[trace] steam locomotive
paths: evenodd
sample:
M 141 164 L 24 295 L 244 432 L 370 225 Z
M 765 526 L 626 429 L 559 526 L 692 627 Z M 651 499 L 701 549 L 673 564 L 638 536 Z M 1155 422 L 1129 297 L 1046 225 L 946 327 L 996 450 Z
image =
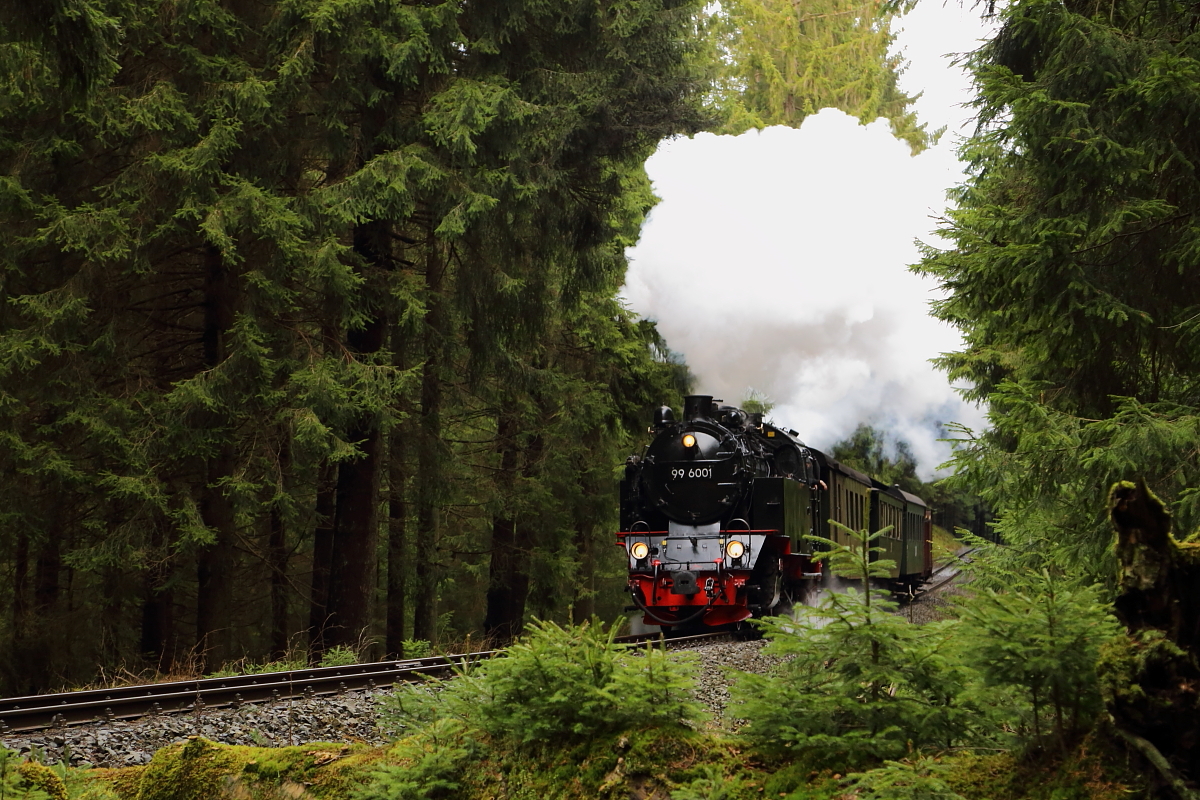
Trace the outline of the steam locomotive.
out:
M 653 439 L 641 454 L 629 457 L 620 487 L 620 530 L 617 535 L 628 556 L 628 589 L 644 623 L 670 630 L 737 623 L 750 618 L 778 613 L 799 601 L 825 576 L 808 534 L 848 544 L 846 535 L 831 520 L 854 530 L 892 528 L 876 545 L 885 548 L 880 557 L 895 561 L 889 581 L 895 590 L 911 589 L 932 574 L 930 512 L 921 498 L 878 481 L 804 445 L 796 431 L 765 422 L 761 414 L 749 413 L 702 394 L 684 397 L 683 420 L 677 421 L 671 408 L 663 406 L 654 414 Z

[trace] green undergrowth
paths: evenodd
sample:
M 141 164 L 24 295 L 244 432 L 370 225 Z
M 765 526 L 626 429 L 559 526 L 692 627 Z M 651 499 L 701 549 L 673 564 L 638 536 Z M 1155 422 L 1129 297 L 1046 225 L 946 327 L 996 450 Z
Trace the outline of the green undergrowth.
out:
M 1064 662 L 1059 652 L 1065 635 L 1077 651 L 1090 651 L 1105 625 L 1088 592 L 1054 589 L 1054 630 L 1063 635 L 1025 642 L 1013 626 L 1032 635 L 1046 627 L 1033 597 L 981 595 L 972 634 L 951 638 L 952 624 L 913 626 L 891 613 L 886 601 L 855 590 L 832 598 L 803 615 L 763 625 L 773 653 L 782 657 L 773 676 L 729 674 L 733 713 L 749 721 L 734 734 L 717 729 L 691 694 L 698 655 L 624 648 L 598 622 L 567 628 L 537 621 L 504 655 L 467 668 L 455 678 L 399 686 L 384 705 L 380 727 L 395 739 L 386 748 L 321 744 L 276 749 L 217 745 L 200 737 L 162 749 L 145 768 L 85 771 L 14 763 L 12 754 L 0 749 L 0 800 L 300 800 L 617 800 L 1111 800 L 1129 795 L 1110 766 L 1121 760 L 1091 745 L 1082 721 L 1089 716 L 1095 681 L 1077 664 L 1072 680 L 1041 668 L 1032 677 L 1016 667 Z M 876 566 L 864 549 L 840 555 L 860 558 L 864 580 Z M 998 672 L 971 666 L 981 659 L 991 665 L 1013 663 Z M 1075 636 L 1072 622 L 1091 622 L 1087 636 Z M 1049 724 L 1057 716 L 1080 722 Z
M 295 652 L 283 659 L 261 663 L 245 660 L 236 661 L 226 665 L 221 669 L 204 675 L 205 678 L 215 678 L 264 673 L 302 670 L 308 668 L 310 664 L 309 654 L 302 652 Z M 338 645 L 325 652 L 317 662 L 317 666 L 322 667 L 344 666 L 358 663 L 365 660 L 358 650 L 349 647 Z
M 480 737 L 464 728 L 441 727 L 380 748 L 346 747 L 330 744 L 280 748 L 229 747 L 199 739 L 162 749 L 148 766 L 113 770 L 59 770 L 69 800 L 470 800 L 772 800 L 958 800 L 1115 800 L 1129 796 L 1129 786 L 1116 778 L 1104 758 L 1082 746 L 1066 760 L 966 752 L 901 760 L 848 775 L 795 762 L 759 760 L 738 738 L 706 731 L 647 729 L 616 733 L 565 746 L 516 746 Z M 20 790 L 14 781 L 4 800 L 37 800 L 54 795 Z

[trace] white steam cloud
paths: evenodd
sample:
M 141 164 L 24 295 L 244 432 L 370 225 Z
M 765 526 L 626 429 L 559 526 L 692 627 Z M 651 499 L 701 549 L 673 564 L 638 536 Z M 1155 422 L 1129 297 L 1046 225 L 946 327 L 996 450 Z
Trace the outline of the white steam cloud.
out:
M 795 429 L 812 445 L 825 448 L 867 421 L 910 443 L 926 477 L 949 453 L 937 440 L 942 423 L 955 421 L 978 426 L 980 411 L 962 402 L 928 359 L 960 347 L 960 334 L 927 314 L 936 287 L 906 269 L 920 257 L 914 239 L 927 239 L 945 205 L 945 189 L 962 179 L 961 166 L 946 143 L 913 158 L 907 146 L 893 138 L 883 120 L 864 127 L 837 110 L 827 109 L 807 119 L 799 130 L 780 127 L 729 138 L 706 134 L 665 142 L 647 165 L 661 204 L 654 209 L 632 258 L 624 295 L 634 310 L 655 319 L 671 347 L 682 353 L 699 379 L 698 390 L 738 404 L 752 388 L 767 394 L 777 404 L 772 418 Z
M 816 447 L 827 447 L 852 432 L 859 423 L 870 423 L 911 444 L 924 478 L 949 456 L 949 446 L 937 441 L 947 421 L 982 428 L 983 412 L 962 401 L 929 359 L 961 348 L 959 333 L 928 315 L 936 286 L 906 269 L 920 258 L 915 239 L 937 244 L 931 233 L 947 205 L 945 191 L 965 177 L 954 151 L 971 124 L 969 79 L 946 55 L 971 51 L 992 32 L 993 22 L 981 18 L 978 8 L 924 0 L 901 21 L 896 46 L 910 62 L 900 84 L 909 93 L 923 92 L 914 108 L 930 130 L 946 125 L 950 131 L 937 146 L 913 158 L 906 144 L 894 140 L 883 120 L 867 126 L 831 108 L 809 117 L 799 130 L 778 127 L 731 138 L 705 135 L 665 142 L 646 166 L 662 201 L 653 211 L 637 247 L 630 250 L 631 266 L 623 294 L 633 309 L 657 321 L 671 348 L 682 353 L 699 379 L 697 390 L 737 404 L 752 388 L 766 394 L 777 404 L 771 416 Z

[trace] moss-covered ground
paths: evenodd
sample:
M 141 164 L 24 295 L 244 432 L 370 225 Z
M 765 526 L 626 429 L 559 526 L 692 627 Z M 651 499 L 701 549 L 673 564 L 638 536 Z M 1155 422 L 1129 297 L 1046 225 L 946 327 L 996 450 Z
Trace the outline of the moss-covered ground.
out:
M 281 748 L 229 747 L 198 738 L 160 750 L 148 766 L 122 769 L 67 770 L 60 767 L 24 770 L 32 780 L 19 779 L 16 797 L 91 800 L 333 800 L 337 798 L 460 798 L 464 800 L 623 799 L 640 800 L 848 800 L 862 796 L 847 786 L 847 776 L 827 770 L 815 771 L 797 763 L 766 763 L 747 751 L 738 739 L 712 732 L 662 729 L 610 735 L 572 746 L 507 749 L 495 743 L 407 739 L 383 748 L 321 744 Z M 1138 795 L 1135 776 L 1120 774 L 1119 764 L 1102 753 L 1092 752 L 1086 742 L 1068 756 L 1015 758 L 1012 754 L 959 752 L 934 758 L 945 786 L 967 800 L 1115 800 Z M 919 789 L 911 797 L 954 797 L 950 794 L 922 794 Z
M 934 561 L 938 564 L 943 564 L 949 562 L 958 550 L 963 547 L 963 542 L 941 526 L 933 525 L 932 534 Z

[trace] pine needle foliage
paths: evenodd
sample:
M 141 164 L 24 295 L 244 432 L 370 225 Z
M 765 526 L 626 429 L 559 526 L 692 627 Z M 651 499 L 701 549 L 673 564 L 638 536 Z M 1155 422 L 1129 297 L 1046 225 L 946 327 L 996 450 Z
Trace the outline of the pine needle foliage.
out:
M 855 797 L 864 800 L 965 800 L 962 796 L 949 787 L 944 777 L 950 772 L 950 767 L 932 756 L 919 756 L 897 761 L 887 761 L 882 766 L 849 776 L 842 783 L 853 792 Z
M 1074 585 L 1045 571 L 1022 580 L 1011 575 L 1009 590 L 982 589 L 960 603 L 959 645 L 967 664 L 980 674 L 984 686 L 1014 689 L 1017 693 L 1010 710 L 1019 712 L 1005 724 L 1021 732 L 1028 743 L 1037 746 L 1054 745 L 1065 753 L 1080 735 L 1089 729 L 1102 707 L 1096 667 L 1102 647 L 1117 636 L 1117 623 L 1100 600 L 1098 587 Z
M 511 513 L 489 422 L 510 406 L 553 425 L 530 433 L 558 462 L 529 457 L 515 505 L 540 538 L 522 543 L 525 562 L 552 553 L 546 606 L 560 614 L 601 567 L 561 555 L 596 536 L 607 462 L 617 462 L 642 407 L 669 401 L 680 366 L 658 356 L 653 329 L 618 306 L 624 254 L 654 200 L 642 165 L 662 138 L 703 129 L 701 46 L 692 29 L 699 2 L 366 3 L 325 0 L 159 3 L 72 1 L 0 10 L 0 465 L 6 493 L 27 499 L 0 510 L 0 569 L 11 576 L 0 596 L 0 694 L 33 691 L 58 676 L 88 680 L 96 663 L 168 668 L 191 651 L 207 670 L 244 657 L 267 661 L 301 638 L 319 652 L 375 634 L 377 557 L 388 553 L 390 644 L 436 637 L 441 569 L 478 573 L 491 519 Z M 383 506 L 397 529 L 421 527 L 426 554 L 414 565 L 399 533 L 392 548 L 379 547 Z M 461 623 L 469 631 L 482 616 L 473 607 Z
M 831 519 L 830 524 L 844 535 L 845 543 L 818 536 L 806 537 L 824 548 L 815 558 L 827 562 L 832 572 L 847 579 L 861 581 L 864 597 L 869 603 L 870 578 L 886 578 L 896 566 L 893 560 L 877 558 L 885 549 L 872 543 L 891 532 L 892 525 L 871 533 L 866 530 L 856 531 Z
M 740 674 L 733 690 L 737 714 L 749 721 L 742 733 L 765 753 L 802 759 L 816 767 L 839 769 L 903 757 L 911 747 L 948 747 L 969 733 L 972 710 L 958 703 L 968 677 L 953 648 L 954 622 L 914 625 L 895 613 L 895 602 L 874 594 L 869 583 L 871 576 L 887 576 L 887 560 L 874 560 L 869 542 L 888 531 L 874 533 L 848 531 L 851 544 L 833 546 L 828 557 L 847 578 L 862 580 L 865 589 L 830 593 L 815 607 L 795 607 L 793 617 L 765 618 L 760 624 L 770 642 L 764 652 L 783 659 L 770 675 Z
M 499 741 L 518 746 L 536 746 L 579 741 L 624 730 L 649 727 L 683 728 L 701 718 L 698 705 L 691 695 L 691 666 L 659 649 L 635 651 L 614 644 L 615 628 L 607 630 L 594 619 L 582 625 L 564 627 L 548 621 L 534 621 L 519 641 L 496 657 L 451 679 L 418 686 L 402 686 L 384 708 L 383 725 L 394 733 L 422 731 L 442 720 L 456 720 Z
M 977 85 L 978 130 L 962 149 L 971 177 L 951 194 L 955 204 L 939 230 L 949 249 L 927 248 L 916 271 L 938 278 L 947 295 L 933 304 L 935 315 L 963 330 L 966 347 L 939 360 L 952 379 L 966 384 L 965 397 L 988 405 L 990 429 L 984 432 L 956 431 L 955 482 L 978 490 L 1001 519 L 1000 531 L 1025 569 L 1049 568 L 1083 575 L 1088 582 L 1114 573 L 1106 550 L 1110 534 L 1102 515 L 1106 487 L 1132 475 L 1143 476 L 1187 530 L 1199 524 L 1194 491 L 1199 440 L 1200 368 L 1200 278 L 1194 268 L 1200 236 L 1200 188 L 1195 167 L 1200 155 L 1192 129 L 1199 112 L 1200 14 L 1192 3 L 1017 1 L 1002 7 L 998 35 L 967 59 Z
M 26 777 L 31 768 L 27 764 L 32 764 L 32 769 L 48 770 L 45 766 L 35 761 L 23 762 L 18 752 L 0 746 L 0 800 L 58 800 L 36 783 Z M 57 788 L 62 791 L 61 782 Z
M 464 773 L 478 758 L 482 750 L 481 744 L 467 733 L 464 724 L 457 720 L 445 718 L 434 721 L 417 735 L 397 744 L 390 755 L 402 762 L 397 765 L 387 765 L 375 771 L 368 782 L 356 788 L 351 795 L 355 800 L 435 800 L 439 798 L 454 797 L 463 786 Z
M 905 63 L 902 56 L 893 52 L 892 23 L 913 8 L 915 2 L 879 2 L 855 0 L 818 0 L 801 4 L 786 0 L 730 0 L 720 3 L 702 23 L 715 52 L 714 102 L 723 114 L 720 132 L 734 134 L 771 125 L 799 127 L 805 117 L 827 107 L 837 108 L 867 124 L 879 118 L 887 119 L 895 136 L 909 144 L 915 154 L 936 142 L 941 132 L 929 133 L 910 108 L 917 97 L 904 94 L 897 85 Z

